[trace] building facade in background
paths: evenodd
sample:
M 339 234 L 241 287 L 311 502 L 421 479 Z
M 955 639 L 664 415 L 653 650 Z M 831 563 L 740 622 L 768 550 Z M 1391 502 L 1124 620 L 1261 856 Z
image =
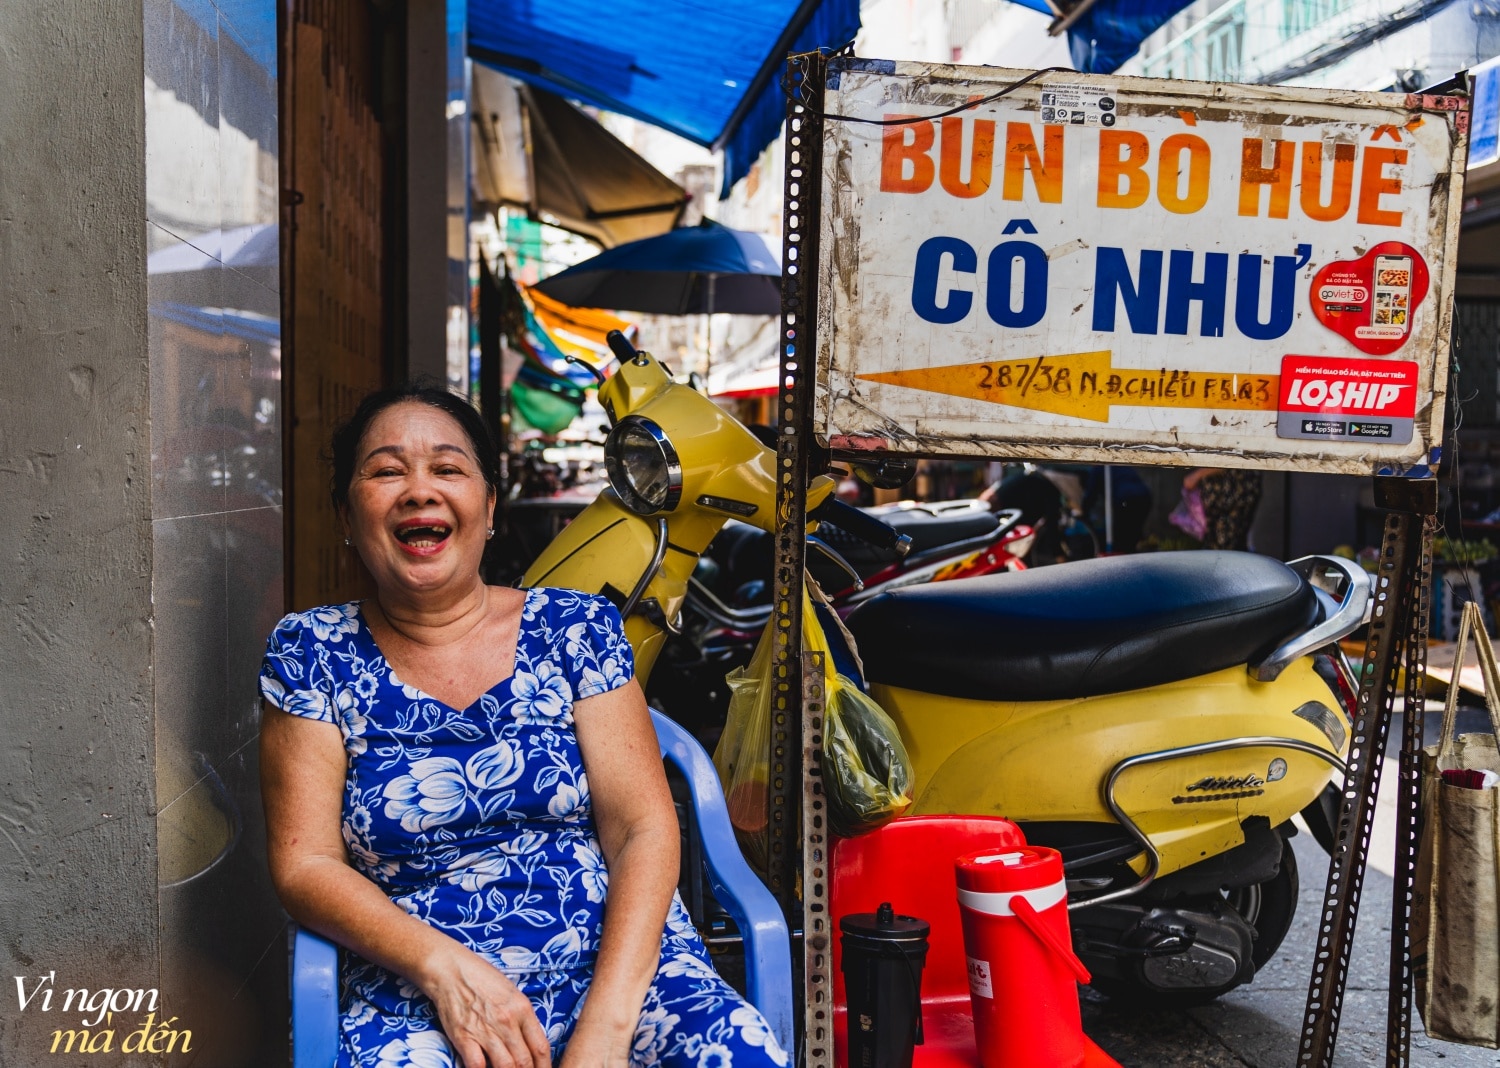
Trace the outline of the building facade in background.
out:
M 1488 0 L 1232 0 L 1197 0 L 1144 41 L 1139 54 L 1121 68 L 1120 73 L 1154 77 L 1366 90 L 1411 92 L 1439 82 L 1500 52 L 1500 3 Z

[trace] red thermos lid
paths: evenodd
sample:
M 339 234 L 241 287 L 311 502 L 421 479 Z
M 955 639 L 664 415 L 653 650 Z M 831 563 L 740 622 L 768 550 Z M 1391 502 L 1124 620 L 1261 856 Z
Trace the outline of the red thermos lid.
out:
M 984 893 L 1003 893 L 1037 889 L 1054 885 L 1063 879 L 1061 854 L 1057 850 L 1038 846 L 994 847 L 961 856 L 955 860 L 957 885 L 960 889 Z

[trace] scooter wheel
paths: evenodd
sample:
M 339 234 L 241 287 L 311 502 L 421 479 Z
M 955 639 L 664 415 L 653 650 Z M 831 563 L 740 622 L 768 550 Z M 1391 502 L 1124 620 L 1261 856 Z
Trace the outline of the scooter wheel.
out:
M 1283 849 L 1279 870 L 1276 876 L 1265 882 L 1229 892 L 1227 900 L 1253 928 L 1256 936 L 1252 952 L 1252 960 L 1258 973 L 1279 948 L 1291 927 L 1296 908 L 1300 885 L 1295 852 L 1289 841 L 1283 838 Z
M 1289 841 L 1283 838 L 1283 850 L 1277 874 L 1264 882 L 1228 892 L 1225 899 L 1250 925 L 1255 934 L 1251 958 L 1257 974 L 1277 951 L 1291 928 L 1299 892 L 1299 878 L 1295 853 Z M 1147 1009 L 1186 1008 L 1212 1001 L 1242 984 L 1237 982 L 1210 988 L 1173 990 L 1160 990 L 1126 980 L 1098 976 L 1091 988 L 1117 1002 Z

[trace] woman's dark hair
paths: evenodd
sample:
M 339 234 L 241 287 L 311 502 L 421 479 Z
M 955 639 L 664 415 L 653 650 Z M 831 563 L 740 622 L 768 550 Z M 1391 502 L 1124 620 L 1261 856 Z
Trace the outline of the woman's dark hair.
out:
M 331 496 L 336 509 L 342 512 L 347 507 L 349 490 L 357 461 L 356 451 L 366 431 L 377 416 L 397 404 L 416 402 L 441 410 L 455 419 L 466 434 L 487 486 L 497 492 L 500 479 L 500 458 L 493 438 L 483 418 L 468 402 L 437 384 L 431 379 L 419 378 L 408 382 L 378 390 L 365 396 L 351 416 L 334 430 L 331 442 L 332 468 Z

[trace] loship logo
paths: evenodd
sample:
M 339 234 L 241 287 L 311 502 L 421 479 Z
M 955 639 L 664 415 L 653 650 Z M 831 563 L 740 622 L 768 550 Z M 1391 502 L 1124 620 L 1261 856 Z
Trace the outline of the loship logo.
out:
M 1307 408 L 1336 409 L 1345 412 L 1366 412 L 1379 413 L 1401 399 L 1402 389 L 1411 387 L 1401 384 L 1360 382 L 1296 376 L 1292 378 L 1283 406 L 1287 409 Z M 1412 404 L 1401 406 L 1403 416 Z
M 1412 440 L 1421 368 L 1412 361 L 1329 358 L 1288 354 L 1283 359 L 1279 392 L 1277 432 L 1279 437 L 1370 443 L 1370 439 L 1379 439 L 1381 443 L 1406 444 Z

